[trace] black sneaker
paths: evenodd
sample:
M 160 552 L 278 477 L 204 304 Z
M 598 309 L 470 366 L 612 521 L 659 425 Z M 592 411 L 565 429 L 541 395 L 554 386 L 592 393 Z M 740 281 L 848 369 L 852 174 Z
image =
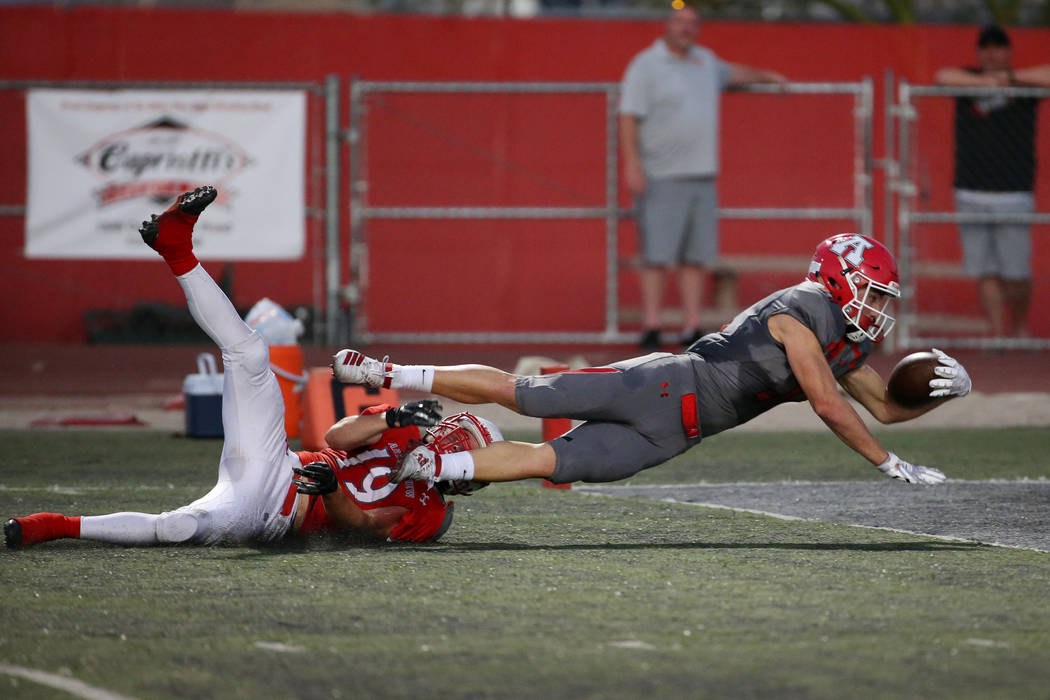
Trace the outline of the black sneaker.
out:
M 659 329 L 650 329 L 643 332 L 639 342 L 639 348 L 652 352 L 661 350 L 662 348 Z

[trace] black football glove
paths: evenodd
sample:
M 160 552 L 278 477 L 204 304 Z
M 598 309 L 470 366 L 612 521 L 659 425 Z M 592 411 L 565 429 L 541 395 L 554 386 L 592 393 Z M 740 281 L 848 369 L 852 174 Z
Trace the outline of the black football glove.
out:
M 313 462 L 300 467 L 293 467 L 293 471 L 296 475 L 293 482 L 299 493 L 307 495 L 324 495 L 336 491 L 338 487 L 338 480 L 334 469 L 328 464 L 324 462 Z
M 424 427 L 430 427 L 436 425 L 441 419 L 442 406 L 437 399 L 425 399 L 408 403 L 397 408 L 386 411 L 386 421 L 388 426 L 392 428 L 399 428 L 414 425 Z

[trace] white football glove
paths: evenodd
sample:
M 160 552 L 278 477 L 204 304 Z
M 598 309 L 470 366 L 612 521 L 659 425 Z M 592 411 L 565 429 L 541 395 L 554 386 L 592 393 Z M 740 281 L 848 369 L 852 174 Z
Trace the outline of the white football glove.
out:
M 964 396 L 970 392 L 972 385 L 971 380 L 966 370 L 959 362 L 942 351 L 933 347 L 932 352 L 937 356 L 940 364 L 933 371 L 939 378 L 928 381 L 931 390 L 929 396 L 935 398 L 954 396 Z
M 945 480 L 945 474 L 936 469 L 924 466 L 914 465 L 900 459 L 894 453 L 890 452 L 887 459 L 876 467 L 889 477 L 902 480 L 908 483 L 917 483 L 927 485 L 939 484 Z

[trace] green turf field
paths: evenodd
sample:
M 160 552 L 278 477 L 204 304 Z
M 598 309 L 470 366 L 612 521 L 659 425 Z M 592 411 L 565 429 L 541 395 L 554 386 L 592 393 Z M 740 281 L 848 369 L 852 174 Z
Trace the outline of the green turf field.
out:
M 456 522 L 438 544 L 356 546 L 329 539 L 267 548 L 246 546 L 130 548 L 77 541 L 53 542 L 18 551 L 0 550 L 0 668 L 39 669 L 129 697 L 316 698 L 441 697 L 1017 698 L 1050 697 L 1050 555 L 898 533 L 768 517 L 664 502 L 547 490 L 527 483 L 495 486 L 457 502 Z M 157 432 L 0 432 L 4 447 L 0 477 L 0 516 L 20 515 L 39 510 L 91 515 L 120 510 L 158 511 L 188 503 L 212 486 L 220 443 L 179 439 Z M 695 451 L 631 480 L 637 483 L 885 479 L 829 435 L 736 433 L 713 438 Z M 883 436 L 890 449 L 964 479 L 1050 477 L 1045 429 L 903 432 Z M 0 671 L 0 698 L 69 697 L 16 675 Z

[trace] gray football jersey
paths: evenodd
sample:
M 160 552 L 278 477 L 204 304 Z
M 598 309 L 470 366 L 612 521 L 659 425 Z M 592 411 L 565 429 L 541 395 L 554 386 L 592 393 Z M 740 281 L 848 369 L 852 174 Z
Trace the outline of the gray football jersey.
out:
M 812 330 L 821 344 L 833 374 L 837 378 L 861 366 L 871 352 L 872 343 L 868 338 L 857 344 L 846 338 L 846 321 L 840 309 L 819 284 L 807 281 L 774 293 L 743 311 L 719 332 L 705 335 L 688 349 L 705 360 L 696 364 L 699 411 L 703 436 L 707 437 L 745 422 L 781 403 L 805 400 L 805 396 L 791 370 L 784 347 L 770 335 L 767 323 L 771 316 L 787 313 Z

